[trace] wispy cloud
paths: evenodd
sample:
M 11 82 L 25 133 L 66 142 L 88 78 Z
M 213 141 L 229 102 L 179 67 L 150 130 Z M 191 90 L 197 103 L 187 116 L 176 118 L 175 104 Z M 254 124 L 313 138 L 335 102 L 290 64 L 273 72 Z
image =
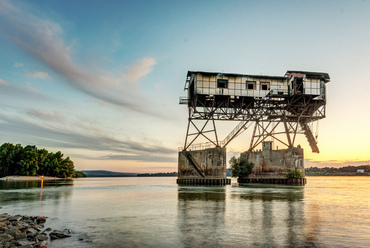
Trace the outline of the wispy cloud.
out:
M 178 158 L 174 157 L 155 156 L 145 155 L 147 156 L 137 155 L 105 155 L 107 156 L 102 156 L 95 159 L 102 160 L 121 160 L 125 161 L 127 160 L 131 161 L 150 162 L 160 162 L 164 163 L 169 162 L 176 162 Z
M 152 69 L 152 68 L 156 63 L 155 59 L 151 58 L 144 58 L 136 62 L 136 64 L 132 66 L 129 70 L 128 75 L 127 73 L 127 78 L 130 83 L 134 83 L 138 81 L 141 77 L 146 76 Z
M 31 77 L 36 78 L 47 79 L 51 77 L 45 72 L 42 72 L 38 71 L 36 72 L 26 72 L 25 74 L 27 77 Z
M 51 125 L 51 122 L 57 122 L 64 117 L 55 112 L 47 113 L 42 114 L 39 110 L 29 109 L 26 113 L 30 116 L 39 118 L 48 122 L 30 121 L 23 117 L 11 116 L 0 113 L 0 134 L 5 135 L 11 133 L 15 133 L 19 135 L 30 137 L 32 141 L 37 141 L 44 146 L 63 148 L 70 148 L 90 150 L 102 152 L 108 152 L 112 155 L 93 156 L 89 159 L 100 159 L 105 160 L 109 159 L 118 160 L 132 160 L 150 162 L 174 162 L 176 158 L 171 156 L 177 152 L 173 150 L 153 143 L 144 143 L 127 140 L 120 140 L 114 137 L 111 137 L 103 132 L 89 130 L 89 132 L 84 132 L 81 128 L 77 129 L 69 128 L 68 123 L 60 123 L 60 125 Z
M 0 79 L 0 86 L 1 88 L 0 93 L 0 97 L 3 99 L 15 100 L 20 99 L 24 100 L 41 101 L 44 103 L 55 102 L 58 101 L 49 97 L 41 93 L 36 89 L 30 86 L 31 85 L 27 86 L 20 85 L 15 82 L 10 83 L 2 79 Z
M 1 79 L 0 80 L 0 85 L 4 85 L 2 86 L 8 85 L 8 84 L 5 80 Z
M 35 109 L 27 109 L 26 112 L 28 115 L 39 119 L 41 120 L 58 122 L 60 123 L 64 122 L 65 118 L 62 114 L 57 111 L 54 110 L 50 112 L 46 112 Z
M 16 63 L 15 62 L 14 67 L 23 67 L 23 64 L 21 63 Z
M 151 58 L 143 58 L 129 68 L 128 72 L 121 75 L 115 76 L 108 73 L 101 73 L 91 72 L 75 64 L 72 58 L 72 50 L 70 46 L 66 45 L 62 37 L 63 33 L 63 29 L 59 24 L 52 21 L 35 16 L 25 10 L 18 8 L 10 2 L 4 0 L 0 0 L 2 6 L 0 9 L 0 31 L 10 42 L 42 63 L 56 73 L 65 78 L 67 83 L 79 90 L 99 99 L 112 104 L 123 106 L 135 111 L 144 112 L 144 109 L 136 104 L 138 98 L 142 98 L 135 88 L 128 90 L 129 84 L 133 84 L 149 73 L 155 64 L 155 59 Z M 34 74 L 40 77 L 45 76 L 45 74 Z

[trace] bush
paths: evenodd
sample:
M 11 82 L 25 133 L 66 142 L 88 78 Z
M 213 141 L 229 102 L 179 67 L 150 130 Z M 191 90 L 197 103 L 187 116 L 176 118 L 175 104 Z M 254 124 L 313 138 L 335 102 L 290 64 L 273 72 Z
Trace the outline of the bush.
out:
M 236 157 L 234 156 L 230 159 L 229 164 L 230 162 L 230 169 L 232 177 L 245 177 L 249 176 L 252 172 L 253 166 L 255 165 L 251 162 L 248 162 L 245 157 L 234 158 Z
M 287 179 L 295 179 L 304 178 L 303 173 L 299 170 L 296 168 L 295 167 L 294 171 L 290 172 L 285 175 Z

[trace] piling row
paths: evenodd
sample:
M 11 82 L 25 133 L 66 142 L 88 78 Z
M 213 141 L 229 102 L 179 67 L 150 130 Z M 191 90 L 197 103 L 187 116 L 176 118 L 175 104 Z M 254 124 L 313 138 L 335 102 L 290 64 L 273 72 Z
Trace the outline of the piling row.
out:
M 231 184 L 231 179 L 223 178 L 225 179 L 177 179 L 177 184 L 184 185 L 227 185 Z
M 277 178 L 239 178 L 237 179 L 238 183 L 255 183 L 274 184 L 293 185 L 298 185 L 302 186 L 306 184 L 307 182 L 306 178 L 295 179 Z

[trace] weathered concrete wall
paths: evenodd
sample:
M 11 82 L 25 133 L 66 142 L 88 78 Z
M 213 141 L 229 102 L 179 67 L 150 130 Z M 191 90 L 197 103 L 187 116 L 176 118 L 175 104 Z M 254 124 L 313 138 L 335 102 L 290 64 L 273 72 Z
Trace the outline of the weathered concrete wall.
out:
M 255 152 L 245 152 L 240 155 L 244 157 L 250 162 L 254 162 L 254 166 L 253 171 L 249 178 L 285 178 L 286 173 L 293 171 L 296 168 L 304 174 L 303 153 L 303 149 L 295 147 L 279 150 L 272 150 L 268 144 L 263 144 L 263 150 Z
M 198 179 L 202 178 L 207 179 L 221 179 L 226 178 L 226 148 L 217 147 L 203 150 L 191 151 L 182 151 L 178 153 L 178 179 Z M 197 164 L 198 168 L 197 170 L 189 157 L 189 153 Z

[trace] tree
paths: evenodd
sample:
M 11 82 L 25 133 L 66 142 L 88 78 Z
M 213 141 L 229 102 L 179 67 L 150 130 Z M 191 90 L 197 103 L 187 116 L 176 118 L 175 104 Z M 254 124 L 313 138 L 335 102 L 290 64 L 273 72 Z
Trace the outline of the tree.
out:
M 0 146 L 0 177 L 11 175 L 24 175 L 33 176 L 40 175 L 62 177 L 71 177 L 75 174 L 73 161 L 68 157 L 64 159 L 63 154 L 59 151 L 55 153 L 50 153 L 44 149 L 39 149 L 35 146 L 28 145 L 23 148 L 20 144 L 14 145 L 10 143 L 5 143 Z
M 229 164 L 230 162 L 230 169 L 232 177 L 245 177 L 249 176 L 252 172 L 254 165 L 252 162 L 248 162 L 246 158 L 245 157 L 241 157 L 237 158 L 234 156 L 230 159 Z

